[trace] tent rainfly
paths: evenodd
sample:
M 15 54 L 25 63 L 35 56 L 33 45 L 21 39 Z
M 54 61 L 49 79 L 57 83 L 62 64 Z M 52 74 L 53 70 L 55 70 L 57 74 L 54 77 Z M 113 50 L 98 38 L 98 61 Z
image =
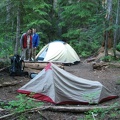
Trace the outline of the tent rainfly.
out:
M 20 93 L 28 95 L 28 96 L 39 100 L 44 101 L 50 102 L 56 104 L 96 104 L 115 98 L 117 98 L 117 96 L 112 94 L 106 87 L 99 82 L 97 81 L 93 81 L 84 79 L 76 76 L 60 68 L 54 64 L 53 63 L 49 63 L 43 70 L 26 84 L 22 87 L 17 90 Z
M 65 42 L 61 41 L 53 41 L 55 42 L 51 42 L 43 47 L 39 53 L 37 54 L 36 59 L 39 61 L 55 62 L 67 63 L 71 63 L 72 64 L 80 62 L 80 59 L 75 51 L 70 45 Z

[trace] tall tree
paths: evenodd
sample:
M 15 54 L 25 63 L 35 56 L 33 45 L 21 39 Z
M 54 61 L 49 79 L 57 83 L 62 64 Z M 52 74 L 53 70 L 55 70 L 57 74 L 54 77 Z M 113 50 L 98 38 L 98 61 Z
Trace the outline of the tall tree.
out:
M 117 36 L 118 26 L 117 28 L 119 20 L 120 6 L 120 0 L 117 1 L 117 7 L 116 18 L 115 27 L 116 25 L 114 32 L 114 37 L 113 50 L 114 56 L 116 59 L 116 48 L 117 40 Z
M 1 44 L 5 47 L 1 47 L 0 49 L 4 49 L 4 51 L 10 55 L 12 50 L 14 54 L 19 52 L 18 45 L 19 47 L 19 38 L 24 31 L 25 33 L 28 28 L 32 27 L 36 27 L 38 32 L 39 35 L 40 33 L 41 39 L 41 43 L 44 44 L 56 39 L 60 39 L 65 40 L 65 41 L 70 43 L 73 47 L 79 54 L 84 54 L 87 50 L 87 54 L 91 55 L 90 54 L 97 50 L 97 49 L 102 41 L 103 43 L 103 34 L 105 30 L 106 32 L 105 47 L 106 49 L 110 40 L 108 39 L 107 39 L 109 31 L 112 28 L 111 23 L 112 0 L 97 0 L 99 1 L 94 0 L 88 1 L 90 0 L 79 0 L 75 1 L 69 0 L 68 1 L 62 0 L 31 0 L 27 1 L 23 0 L 18 1 L 12 0 L 5 0 L 0 2 L 0 11 L 1 9 L 0 15 L 2 16 L 0 20 L 0 27 L 1 25 L 0 32 L 1 32 L 0 37 L 0 46 Z M 105 10 L 107 10 L 107 14 L 106 19 L 104 19 L 105 14 Z M 106 27 L 104 30 L 104 25 L 106 25 Z M 116 0 L 112 2 L 115 3 Z M 106 51 L 106 56 L 107 54 L 107 49 Z M 8 44 L 4 44 L 4 42 L 6 43 Z M 8 51 L 8 47 L 9 45 L 9 49 Z M 105 23 L 107 24 L 102 24 Z M 13 50 L 14 47 L 14 52 Z
M 19 43 L 19 39 L 22 33 L 25 32 L 26 32 L 27 29 L 31 27 L 36 27 L 37 29 L 37 30 L 43 39 L 48 40 L 50 40 L 47 38 L 49 38 L 46 33 L 50 32 L 49 27 L 51 24 L 49 19 L 50 15 L 49 17 L 50 6 L 51 6 L 48 0 L 43 1 L 45 0 L 39 1 L 40 0 L 33 1 L 35 0 L 26 1 L 20 0 L 22 1 L 7 0 L 3 0 L 5 1 L 0 2 L 0 8 L 1 12 L 0 15 L 3 17 L 0 19 L 0 23 L 1 29 L 0 28 L 1 34 L 0 33 L 1 38 L 5 39 L 3 43 L 2 44 L 5 42 L 8 42 L 7 49 L 9 45 L 8 54 L 10 54 L 12 53 L 9 53 L 12 49 L 13 53 L 12 54 L 17 53 L 19 52 L 19 47 L 18 49 Z M 4 47 L 3 47 L 5 50 L 6 52 L 5 45 Z M 14 47 L 14 50 L 13 49 Z M 7 55 L 7 52 L 6 53 Z
M 20 37 L 19 39 L 20 33 L 20 9 L 18 4 L 17 13 L 17 20 L 16 33 L 16 37 L 15 50 L 15 54 L 19 54 L 18 51 L 20 41 L 19 43 L 19 41 Z
M 107 11 L 106 15 L 105 26 L 106 26 L 105 30 L 106 28 L 105 35 L 105 56 L 108 56 L 108 42 L 110 41 L 107 41 L 111 39 L 108 39 L 109 35 L 109 33 L 110 31 L 106 29 L 108 29 L 110 25 L 111 20 L 110 22 L 111 18 L 112 8 L 112 0 L 107 0 L 107 10 L 106 13 Z

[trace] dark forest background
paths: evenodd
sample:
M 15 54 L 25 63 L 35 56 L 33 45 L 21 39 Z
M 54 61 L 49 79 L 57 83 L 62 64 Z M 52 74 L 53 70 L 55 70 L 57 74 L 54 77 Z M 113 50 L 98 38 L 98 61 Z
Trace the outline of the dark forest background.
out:
M 83 57 L 87 57 L 92 55 L 96 53 L 96 52 L 101 46 L 105 47 L 105 56 L 108 56 L 108 48 L 112 48 L 114 52 L 114 57 L 116 57 L 116 48 L 119 52 L 120 48 L 120 36 L 119 32 L 120 24 L 120 0 L 64 0 L 28 0 L 30 1 L 24 0 L 4 0 L 0 2 L 0 39 L 0 57 L 3 58 L 3 57 L 7 58 L 14 54 L 20 54 L 20 39 L 21 35 L 27 31 L 28 29 L 33 27 L 37 29 L 37 33 L 39 34 L 41 39 L 38 51 L 40 51 L 43 46 L 48 43 L 55 40 L 62 40 L 66 42 L 72 46 L 78 54 L 79 56 Z

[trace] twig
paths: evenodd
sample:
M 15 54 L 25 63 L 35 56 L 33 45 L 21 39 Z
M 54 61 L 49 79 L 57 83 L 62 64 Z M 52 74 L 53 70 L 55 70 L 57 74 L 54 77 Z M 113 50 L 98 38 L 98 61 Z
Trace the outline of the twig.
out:
M 96 120 L 93 112 L 92 111 L 92 116 L 94 120 Z
M 34 108 L 30 109 L 20 112 L 13 113 L 5 115 L 0 117 L 0 120 L 2 120 L 6 118 L 10 117 L 14 115 L 23 113 L 28 112 L 35 112 L 36 110 L 44 110 L 44 107 L 39 107 L 39 109 L 38 108 Z M 46 119 L 46 118 L 45 117 L 45 119 Z
M 8 67 L 5 67 L 1 69 L 0 68 L 0 72 L 1 72 L 10 67 L 11 66 L 6 66 Z
M 8 114 L 0 117 L 0 120 L 4 120 L 2 119 L 7 118 L 11 116 L 15 115 L 15 113 L 10 113 L 12 114 Z
M 41 116 L 47 120 L 49 120 L 44 116 L 42 115 L 40 111 L 37 111 Z

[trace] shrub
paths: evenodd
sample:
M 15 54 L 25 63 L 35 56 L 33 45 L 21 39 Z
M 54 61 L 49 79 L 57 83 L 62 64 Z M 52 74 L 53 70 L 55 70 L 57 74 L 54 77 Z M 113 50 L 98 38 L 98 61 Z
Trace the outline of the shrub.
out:
M 116 47 L 117 50 L 120 51 L 120 43 L 118 43 Z

